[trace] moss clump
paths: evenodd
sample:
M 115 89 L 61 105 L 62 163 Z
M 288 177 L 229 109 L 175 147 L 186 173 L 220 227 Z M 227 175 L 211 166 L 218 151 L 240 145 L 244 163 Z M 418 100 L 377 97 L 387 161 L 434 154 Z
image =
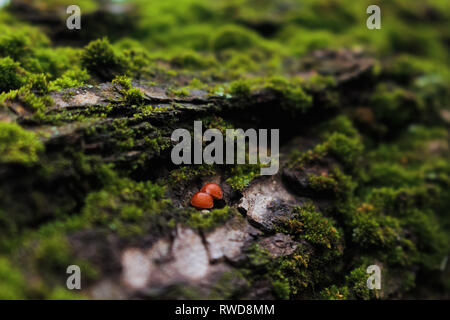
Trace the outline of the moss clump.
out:
M 308 241 L 312 244 L 322 246 L 328 249 L 335 248 L 340 240 L 340 236 L 331 219 L 323 217 L 323 215 L 316 210 L 311 204 L 305 207 L 295 206 L 292 211 L 292 217 L 283 222 L 279 230 Z
M 369 275 L 366 272 L 366 268 L 362 266 L 351 271 L 346 277 L 346 281 L 349 289 L 354 298 L 368 300 L 375 297 L 377 293 L 377 289 L 371 291 L 367 286 L 367 280 Z
M 44 148 L 42 143 L 38 139 L 34 133 L 26 130 L 14 123 L 0 123 L 0 162 L 9 162 L 27 164 L 33 163 L 37 161 L 39 152 L 43 151 Z
M 318 175 L 308 174 L 308 180 L 309 186 L 313 191 L 319 195 L 323 194 L 336 199 L 342 201 L 351 197 L 356 187 L 355 181 L 353 181 L 352 177 L 345 175 L 339 168 L 335 167 L 331 169 L 330 174 L 324 175 Z
M 128 90 L 127 90 L 124 97 L 127 104 L 131 105 L 135 105 L 139 106 L 143 104 L 144 104 L 144 96 L 141 90 L 137 88 L 132 88 Z
M 373 95 L 371 101 L 371 105 L 377 121 L 379 122 L 380 131 L 381 135 L 390 132 L 396 132 L 403 127 L 418 117 L 424 110 L 424 105 L 422 100 L 414 93 L 399 87 L 390 87 L 385 84 L 380 84 Z
M 65 222 L 61 220 L 59 224 L 47 225 L 42 227 L 36 231 L 28 232 L 24 233 L 21 245 L 22 255 L 18 257 L 22 261 L 24 269 L 36 276 L 39 275 L 43 281 L 41 282 L 35 281 L 31 286 L 32 289 L 27 293 L 30 298 L 41 298 L 51 299 L 56 298 L 56 291 L 60 289 L 60 284 L 65 282 L 67 266 L 76 265 L 80 267 L 82 274 L 84 286 L 94 280 L 98 279 L 99 273 L 98 269 L 88 261 L 80 258 L 75 255 L 68 238 L 67 231 L 80 230 L 81 226 L 79 223 L 81 221 L 80 217 L 67 218 Z M 81 295 L 73 294 L 69 292 L 65 298 L 73 297 L 72 299 L 77 297 L 81 298 Z M 78 223 L 73 224 L 74 220 L 78 220 Z M 63 293 L 59 291 L 58 295 L 63 294 Z
M 246 1 L 165 0 L 161 1 L 133 1 L 133 6 L 125 6 L 129 14 L 114 14 L 110 22 L 133 20 L 133 32 L 122 38 L 123 30 L 108 27 L 107 32 L 114 44 L 105 39 L 93 41 L 84 48 L 60 46 L 63 34 L 58 34 L 53 45 L 40 29 L 28 25 L 6 8 L 0 12 L 0 101 L 5 106 L 0 115 L 8 122 L 13 111 L 19 113 L 17 122 L 36 125 L 39 131 L 53 131 L 48 150 L 40 155 L 42 147 L 36 136 L 13 124 L 0 125 L 0 162 L 7 177 L 0 184 L 0 298 L 79 298 L 63 288 L 65 263 L 83 264 L 72 257 L 69 233 L 87 230 L 119 238 L 119 245 L 168 237 L 179 224 L 208 231 L 236 217 L 229 207 L 202 214 L 192 208 L 176 208 L 170 204 L 160 183 L 131 180 L 128 176 L 144 179 L 161 177 L 172 189 L 169 196 L 176 197 L 202 177 L 219 175 L 240 192 L 259 174 L 260 165 L 175 167 L 165 164 L 166 150 L 171 144 L 168 131 L 186 119 L 173 114 L 157 114 L 164 108 L 147 106 L 137 87 L 133 88 L 131 78 L 120 77 L 114 82 L 122 97 L 108 105 L 76 108 L 49 109 L 48 92 L 108 81 L 118 75 L 126 75 L 158 87 L 164 86 L 171 98 L 188 96 L 190 89 L 203 89 L 224 107 L 237 105 L 257 107 L 259 100 L 245 101 L 251 95 L 273 98 L 278 102 L 271 107 L 291 120 L 285 139 L 301 136 L 306 148 L 318 138 L 320 142 L 309 151 L 295 154 L 290 168 L 301 181 L 295 192 L 309 194 L 318 205 L 291 209 L 291 218 L 280 222 L 279 230 L 300 243 L 292 254 L 278 258 L 255 245 L 244 255 L 244 260 L 232 264 L 233 272 L 224 275 L 212 290 L 212 298 L 253 298 L 269 285 L 272 291 L 262 293 L 275 298 L 371 299 L 375 298 L 446 297 L 450 288 L 449 276 L 438 269 L 450 250 L 450 173 L 447 124 L 449 117 L 448 0 L 430 0 L 423 2 L 391 1 L 382 5 L 390 14 L 383 17 L 383 28 L 369 33 L 364 27 L 368 0 L 349 7 L 349 1 L 320 0 L 286 1 L 285 5 L 275 1 Z M 379 58 L 372 70 L 339 70 L 348 63 L 339 59 L 335 70 L 332 51 L 344 47 L 361 49 Z M 365 285 L 367 265 L 379 263 L 383 266 L 383 292 L 368 291 Z M 207 289 L 183 284 L 167 288 L 166 297 L 200 298 Z M 233 124 L 206 112 L 196 113 L 208 128 L 233 129 Z M 41 1 L 29 0 L 44 16 L 66 0 Z M 82 152 L 64 141 L 67 127 L 82 142 Z M 271 118 L 247 118 L 242 125 L 270 126 Z M 83 12 L 101 8 L 95 0 L 83 0 Z M 81 37 L 95 38 L 102 28 L 88 27 Z M 115 170 L 107 170 L 99 162 L 116 162 Z M 101 158 L 94 157 L 84 160 L 84 152 L 101 153 Z M 338 117 L 325 122 L 320 117 L 338 112 Z M 356 53 L 357 62 L 370 63 L 366 56 Z M 231 109 L 221 115 L 237 120 Z M 308 56 L 314 49 L 326 49 L 320 53 Z M 344 79 L 348 71 L 358 77 Z M 75 91 L 67 90 L 63 98 L 69 97 Z M 322 74 L 337 74 L 336 80 Z M 151 297 L 162 298 L 159 290 Z M 262 234 L 255 241 L 270 235 Z
M 19 33 L 8 32 L 8 29 L 0 38 L 0 56 L 9 57 L 17 61 L 26 57 L 31 54 L 31 50 L 30 39 L 23 34 Z
M 156 229 L 160 223 L 158 215 L 169 204 L 164 198 L 165 188 L 149 182 L 135 182 L 129 179 L 113 177 L 114 183 L 99 191 L 91 193 L 87 196 L 85 206 L 82 211 L 83 216 L 90 224 L 108 229 L 124 237 L 129 237 L 145 233 L 153 225 Z
M 302 87 L 300 81 L 293 79 L 287 79 L 283 77 L 279 76 L 273 76 L 266 81 L 262 86 L 266 88 L 272 89 L 279 92 L 284 96 L 285 100 L 282 101 L 282 106 L 288 110 L 292 108 L 296 110 L 304 112 L 305 111 L 312 106 L 312 97 L 305 92 Z
M 34 252 L 34 259 L 36 266 L 42 270 L 58 273 L 59 272 L 64 272 L 69 265 L 73 264 L 70 248 L 66 238 L 60 234 L 56 234 L 51 236 L 43 238 L 39 243 L 37 247 Z
M 332 156 L 341 163 L 348 169 L 353 169 L 361 156 L 363 149 L 363 145 L 359 137 L 350 137 L 338 132 L 330 134 L 324 142 L 315 146 L 314 148 L 303 153 L 299 156 L 293 155 L 293 161 L 291 161 L 291 166 L 302 168 L 305 164 L 324 161 L 326 156 Z
M 235 81 L 230 84 L 230 93 L 233 95 L 240 97 L 244 97 L 249 95 L 251 91 L 251 87 L 249 83 L 246 81 L 241 79 Z
M 183 88 L 177 89 L 171 88 L 173 89 L 168 90 L 168 94 L 171 95 L 178 97 L 185 97 L 189 96 L 189 90 L 187 88 Z
M 241 165 L 237 165 L 232 167 L 230 171 L 230 177 L 226 180 L 231 186 L 234 190 L 241 191 L 248 186 L 253 179 L 260 174 L 261 167 L 257 164 L 245 164 Z
M 112 80 L 115 75 L 126 73 L 128 67 L 127 62 L 123 56 L 117 53 L 109 42 L 107 38 L 103 38 L 91 42 L 84 48 L 81 54 L 81 60 L 82 66 L 88 70 L 90 74 L 97 76 L 105 80 Z
M 74 68 L 75 69 L 70 69 L 63 73 L 62 76 L 53 81 L 49 82 L 49 91 L 57 91 L 69 88 L 75 88 L 84 85 L 90 77 L 86 69 Z
M 214 209 L 205 213 L 199 212 L 193 212 L 187 220 L 186 225 L 192 228 L 199 229 L 205 231 L 209 231 L 220 225 L 221 225 L 232 217 L 237 215 L 236 209 L 227 206 L 221 209 Z
M 320 293 L 320 298 L 326 300 L 345 300 L 349 299 L 349 291 L 347 287 L 339 287 L 335 285 L 331 285 L 333 286 L 323 289 Z
M 129 122 L 133 122 L 137 117 L 130 120 L 120 119 L 116 119 L 111 123 L 100 126 L 89 128 L 86 133 L 89 137 L 103 134 L 107 134 L 111 136 L 109 144 L 115 151 L 120 150 L 124 151 L 137 149 L 137 145 L 139 146 L 140 150 L 145 149 L 147 153 L 142 156 L 144 161 L 148 157 L 152 157 L 161 152 L 170 146 L 170 139 L 163 132 L 146 122 L 141 123 L 136 127 L 131 126 Z M 129 107 L 130 111 L 134 113 L 147 112 L 151 112 L 152 108 L 129 106 L 122 106 L 125 107 Z M 113 112 L 113 110 L 101 108 L 98 110 L 94 109 L 90 115 L 96 114 L 98 112 Z
M 120 75 L 122 76 L 116 76 L 112 81 L 113 84 L 121 86 L 122 90 L 125 91 L 130 90 L 132 87 L 131 80 L 132 79 L 124 75 Z
M 321 291 L 320 295 L 322 299 L 336 300 L 353 299 L 359 299 L 366 300 L 378 298 L 380 290 L 376 289 L 372 290 L 368 289 L 367 284 L 367 280 L 369 276 L 366 272 L 366 266 L 361 266 L 350 271 L 350 273 L 345 276 L 345 284 L 342 286 L 333 285 L 330 287 L 326 288 Z
M 363 205 L 357 209 L 352 216 L 352 221 L 348 224 L 353 227 L 352 236 L 352 241 L 362 247 L 368 248 L 373 247 L 393 247 L 395 244 L 397 239 L 400 235 L 400 227 L 399 220 L 393 217 L 379 214 L 373 211 L 371 205 Z
M 211 290 L 208 299 L 236 299 L 240 298 L 247 292 L 250 287 L 250 285 L 248 281 L 242 273 L 238 270 L 235 270 L 226 272 L 220 277 Z
M 10 102 L 15 102 L 19 103 L 33 113 L 36 119 L 41 119 L 45 118 L 44 113 L 47 108 L 53 104 L 53 101 L 49 95 L 45 95 L 41 96 L 36 93 L 32 93 L 38 91 L 33 89 L 33 85 L 41 85 L 42 87 L 42 82 L 35 83 L 32 81 L 24 86 L 16 90 L 13 90 L 7 93 L 0 95 L 0 105 Z
M 24 69 L 20 67 L 20 63 L 16 62 L 9 57 L 4 58 L 0 58 L 0 92 L 8 92 L 8 91 L 20 88 L 25 82 L 25 75 L 26 73 Z
M 207 69 L 215 65 L 216 63 L 215 59 L 211 57 L 206 57 L 199 54 L 194 51 L 187 51 L 177 55 L 171 61 L 174 66 L 178 68 L 182 68 L 190 70 L 202 70 Z
M 3 257 L 0 257 L 0 299 L 4 300 L 13 299 L 24 299 L 26 296 L 26 282 L 24 277 L 20 271 L 15 267 L 11 265 L 10 261 Z
M 402 84 L 409 84 L 416 78 L 425 74 L 435 73 L 437 71 L 435 65 L 431 61 L 413 56 L 411 55 L 404 54 L 397 56 L 386 64 L 385 68 L 383 70 L 383 74 L 388 77 L 397 81 Z
M 133 88 L 131 82 L 131 78 L 130 78 L 126 76 L 117 76 L 113 79 L 112 83 L 121 87 L 120 91 L 124 96 L 124 102 L 128 105 L 134 106 L 133 105 L 139 106 L 143 104 L 144 102 L 144 96 L 143 92 L 139 89 L 137 88 Z
M 247 29 L 237 26 L 233 25 L 229 25 L 224 27 L 217 31 L 216 35 L 213 37 L 211 46 L 213 51 L 220 52 L 225 50 L 230 49 L 244 50 L 256 46 L 258 42 L 258 38 L 257 35 Z
M 268 251 L 255 244 L 245 250 L 247 259 L 240 269 L 242 273 L 250 283 L 251 287 L 260 281 L 268 281 L 271 285 L 272 293 L 275 298 L 282 299 L 286 299 L 298 297 L 307 290 L 311 290 L 311 285 L 318 285 L 318 281 L 324 281 L 324 277 L 320 276 L 325 274 L 322 269 L 327 266 L 324 261 L 315 261 L 311 255 L 311 251 L 305 248 L 298 249 L 291 255 L 277 258 L 273 258 Z M 327 272 L 330 272 L 330 267 Z
M 353 123 L 346 115 L 340 115 L 320 125 L 320 132 L 322 132 L 322 137 L 325 139 L 334 133 L 339 133 L 344 135 L 350 138 L 357 138 L 361 136 L 358 131 L 355 127 Z
M 328 152 L 333 155 L 346 166 L 349 167 L 353 166 L 361 155 L 363 150 L 363 146 L 359 138 L 352 138 L 342 134 L 338 133 L 334 133 L 326 141 Z
M 196 166 L 185 166 L 175 169 L 171 171 L 169 176 L 168 181 L 171 186 L 175 186 L 181 183 L 189 181 L 197 177 L 201 177 L 214 175 L 216 172 L 213 165 L 203 164 Z
M 48 82 L 47 77 L 46 75 L 41 73 L 42 74 L 32 74 L 27 80 L 27 84 L 30 88 L 30 90 L 39 95 L 44 95 L 48 93 L 49 91 L 49 86 Z

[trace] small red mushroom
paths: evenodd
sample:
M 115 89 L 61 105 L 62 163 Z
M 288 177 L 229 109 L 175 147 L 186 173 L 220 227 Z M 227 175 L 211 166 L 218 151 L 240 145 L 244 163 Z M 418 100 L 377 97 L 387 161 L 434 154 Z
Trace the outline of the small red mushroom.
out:
M 195 193 L 191 199 L 191 205 L 197 208 L 198 209 L 209 209 L 213 207 L 213 199 L 211 195 L 207 193 L 203 192 L 197 192 L 199 193 Z
M 215 199 L 222 199 L 223 195 L 222 189 L 221 188 L 218 184 L 214 183 L 208 183 L 203 186 L 200 191 L 203 192 L 207 193 L 213 197 Z

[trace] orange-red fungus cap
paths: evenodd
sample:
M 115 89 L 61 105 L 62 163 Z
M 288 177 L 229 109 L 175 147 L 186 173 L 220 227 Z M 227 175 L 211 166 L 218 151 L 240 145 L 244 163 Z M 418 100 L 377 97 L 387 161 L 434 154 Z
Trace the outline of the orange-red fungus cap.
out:
M 221 188 L 218 184 L 214 183 L 208 183 L 203 186 L 200 191 L 203 192 L 205 192 L 211 195 L 213 198 L 218 199 L 222 199 L 223 195 L 222 189 Z
M 209 209 L 213 207 L 213 200 L 212 196 L 207 193 L 203 192 L 199 192 L 195 194 L 194 194 L 191 200 L 191 205 L 199 209 Z

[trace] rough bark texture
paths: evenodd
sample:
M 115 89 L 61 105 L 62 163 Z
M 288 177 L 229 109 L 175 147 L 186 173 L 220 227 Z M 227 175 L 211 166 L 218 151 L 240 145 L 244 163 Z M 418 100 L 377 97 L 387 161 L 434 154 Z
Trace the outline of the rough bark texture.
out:
M 86 13 L 84 30 L 73 37 L 61 23 L 65 13 L 46 7 L 34 15 L 36 2 L 14 1 L 9 11 L 44 28 L 55 44 L 80 44 L 108 33 L 99 27 L 108 20 L 113 42 L 101 38 L 77 49 L 50 46 L 40 30 L 14 24 L 0 42 L 0 111 L 0 298 L 119 298 L 320 299 L 361 299 L 427 297 L 448 298 L 450 285 L 448 265 L 450 192 L 448 87 L 443 49 L 435 55 L 424 49 L 426 40 L 436 48 L 446 48 L 445 37 L 437 31 L 410 39 L 399 40 L 397 25 L 386 31 L 384 42 L 370 39 L 385 46 L 389 57 L 365 49 L 311 50 L 336 37 L 344 42 L 346 32 L 355 32 L 357 19 L 340 4 L 334 4 L 342 10 L 334 21 L 325 13 L 337 11 L 327 5 L 306 11 L 295 1 L 287 0 L 285 5 L 273 4 L 274 16 L 253 9 L 245 0 L 250 19 L 233 5 L 200 3 L 191 10 L 191 3 L 180 1 L 191 15 L 188 20 L 157 5 L 164 19 L 147 21 L 135 19 L 132 6 L 107 7 Z M 279 172 L 272 176 L 260 176 L 260 165 L 176 165 L 171 161 L 172 132 L 180 127 L 192 131 L 194 122 L 201 119 L 204 129 L 280 129 Z M 191 197 L 208 181 L 220 184 L 224 195 L 211 210 L 199 211 L 189 205 Z M 73 293 L 65 289 L 67 265 L 80 265 L 82 272 L 82 291 Z M 378 265 L 382 270 L 382 290 L 369 290 L 366 285 L 368 265 Z M 296 25 L 312 39 L 292 41 Z M 420 50 L 422 58 L 397 55 L 398 50 Z M 148 47 L 131 38 L 121 42 L 122 34 L 135 32 Z M 400 16 L 407 21 L 422 13 L 414 8 Z M 192 21 L 191 39 L 181 31 L 186 21 Z M 316 30 L 318 22 L 329 21 L 327 34 Z M 437 14 L 435 29 L 440 30 L 446 14 Z M 210 35 L 216 19 L 225 26 Z M 164 37 L 154 30 L 169 28 Z M 180 53 L 177 41 L 189 49 Z M 153 7 L 143 4 L 151 17 Z M 0 15 L 0 27 L 8 24 Z M 204 20 L 212 24 L 204 30 Z

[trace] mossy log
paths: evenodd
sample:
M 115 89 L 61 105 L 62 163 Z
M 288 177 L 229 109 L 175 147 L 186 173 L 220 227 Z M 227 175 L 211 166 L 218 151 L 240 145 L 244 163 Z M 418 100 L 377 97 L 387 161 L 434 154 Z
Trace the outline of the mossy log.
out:
M 3 123 L 16 123 L 39 138 L 45 150 L 39 153 L 39 162 L 19 161 L 0 164 L 0 208 L 8 208 L 7 212 L 0 211 L 0 225 L 4 231 L 0 238 L 12 238 L 23 231 L 47 225 L 42 232 L 46 236 L 34 245 L 26 244 L 19 252 L 16 259 L 29 266 L 28 277 L 38 276 L 50 288 L 62 285 L 67 264 L 80 264 L 86 281 L 81 293 L 94 298 L 306 298 L 345 297 L 361 298 L 401 296 L 404 289 L 403 277 L 396 274 L 403 268 L 393 267 L 386 274 L 386 284 L 380 292 L 369 291 L 364 285 L 365 266 L 369 260 L 384 267 L 386 263 L 369 254 L 363 257 L 364 248 L 354 250 L 362 259 L 357 265 L 352 247 L 351 232 L 366 225 L 366 220 L 359 225 L 350 210 L 357 210 L 352 196 L 355 186 L 351 179 L 359 179 L 357 156 L 361 151 L 358 135 L 349 128 L 331 136 L 322 144 L 319 128 L 340 113 L 351 113 L 366 102 L 380 78 L 375 73 L 376 61 L 357 51 L 317 51 L 300 61 L 292 61 L 294 73 L 305 78 L 317 74 L 334 78 L 333 85 L 304 88 L 313 103 L 307 108 L 297 106 L 286 91 L 270 87 L 240 95 L 225 96 L 195 89 L 179 95 L 162 83 L 151 85 L 136 81 L 129 87 L 119 81 L 50 93 L 52 103 L 38 119 L 19 99 L 6 99 L 0 118 Z M 206 125 L 225 124 L 237 128 L 281 128 L 281 168 L 278 175 L 267 177 L 248 176 L 235 167 L 218 166 L 178 167 L 170 161 L 171 133 L 178 128 L 192 129 L 194 120 L 203 120 Z M 203 214 L 189 207 L 189 198 L 206 182 L 218 182 L 224 190 L 224 201 L 213 210 Z M 406 242 L 395 244 L 391 233 L 398 228 L 393 221 L 383 221 L 370 240 L 388 246 L 406 246 Z M 293 160 L 287 156 L 294 149 L 313 151 Z M 241 175 L 248 180 L 237 188 L 232 182 Z M 408 277 L 417 273 L 413 265 L 406 265 Z M 32 234 L 14 241 L 35 241 Z M 350 270 L 350 276 L 339 280 L 339 273 Z M 361 206 L 358 212 L 371 211 L 370 207 Z M 374 253 L 370 245 L 367 252 Z

